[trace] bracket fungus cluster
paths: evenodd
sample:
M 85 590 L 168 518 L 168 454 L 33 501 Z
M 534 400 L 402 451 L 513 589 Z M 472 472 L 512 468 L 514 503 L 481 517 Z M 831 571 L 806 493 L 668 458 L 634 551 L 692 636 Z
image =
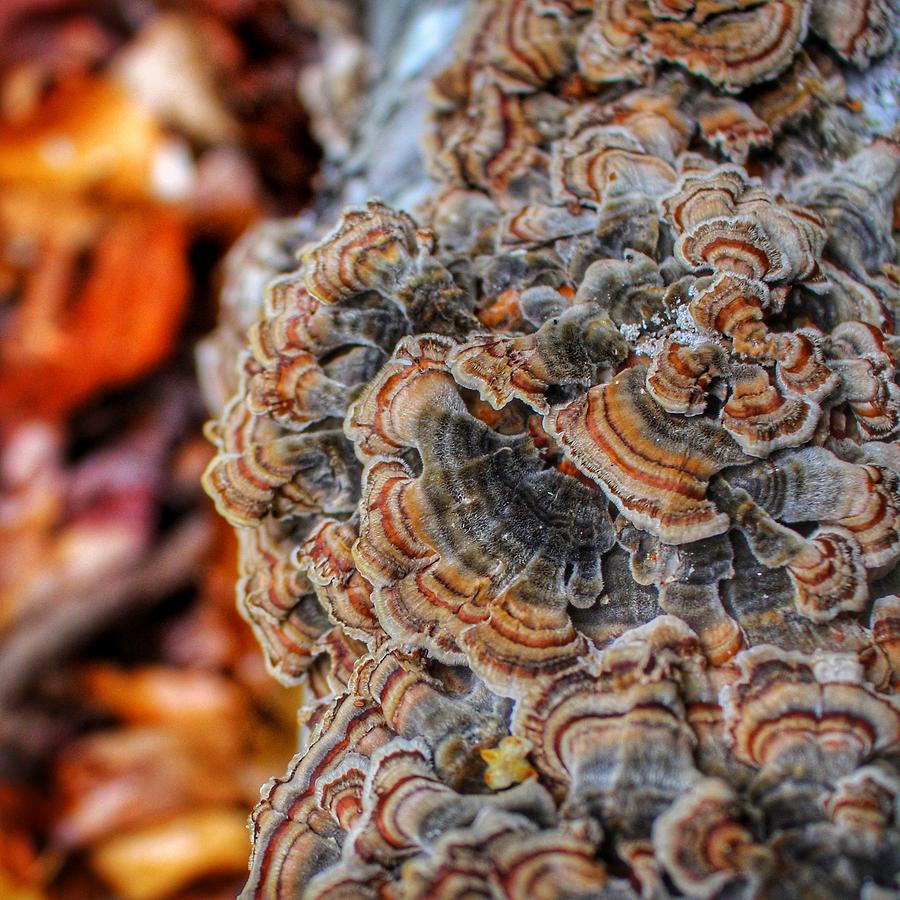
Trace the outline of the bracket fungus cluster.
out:
M 900 390 L 897 375 L 900 272 L 893 228 L 900 177 L 899 124 L 875 120 L 854 94 L 896 63 L 894 6 L 878 0 L 485 0 L 472 4 L 451 65 L 433 79 L 426 158 L 437 184 L 414 216 L 378 200 L 346 208 L 331 228 L 291 225 L 294 255 L 274 262 L 237 364 L 234 394 L 208 432 L 218 449 L 204 484 L 240 536 L 239 605 L 256 630 L 274 676 L 305 687 L 301 749 L 285 775 L 267 784 L 252 819 L 253 853 L 245 897 L 442 898 L 889 896 L 900 870 L 898 796 L 900 617 L 896 571 L 900 553 Z

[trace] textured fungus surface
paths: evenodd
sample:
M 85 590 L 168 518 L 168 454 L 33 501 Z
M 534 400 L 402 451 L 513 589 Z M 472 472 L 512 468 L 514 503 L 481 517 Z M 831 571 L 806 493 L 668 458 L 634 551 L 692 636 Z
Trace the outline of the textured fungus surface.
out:
M 285 222 L 236 257 L 226 301 L 249 328 L 243 350 L 234 335 L 212 355 L 234 393 L 208 431 L 218 450 L 204 483 L 240 536 L 239 603 L 278 678 L 305 686 L 300 751 L 284 776 L 267 783 L 252 819 L 253 851 L 246 898 L 891 897 L 897 889 L 900 614 L 896 579 L 900 548 L 900 388 L 896 385 L 900 280 L 894 230 L 900 167 L 896 105 L 873 115 L 872 102 L 897 66 L 895 6 L 879 0 L 479 0 L 468 8 L 452 64 L 432 80 L 425 158 L 436 184 L 417 208 L 402 212 L 379 200 L 345 208 L 337 220 Z

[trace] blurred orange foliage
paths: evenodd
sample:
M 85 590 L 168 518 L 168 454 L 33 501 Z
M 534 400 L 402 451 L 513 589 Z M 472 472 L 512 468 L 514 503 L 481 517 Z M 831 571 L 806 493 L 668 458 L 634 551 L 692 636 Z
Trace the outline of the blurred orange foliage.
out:
M 202 405 L 189 373 L 195 333 L 214 317 L 218 261 L 242 231 L 266 212 L 289 212 L 306 196 L 318 156 L 294 94 L 297 72 L 313 38 L 282 0 L 123 4 L 72 0 L 0 0 L 0 664 L 0 771 L 0 899 L 63 900 L 115 896 L 131 900 L 179 897 L 233 897 L 243 878 L 250 846 L 245 821 L 263 780 L 283 767 L 295 749 L 298 697 L 269 678 L 254 638 L 234 607 L 236 543 L 202 498 L 198 480 L 211 451 L 199 434 Z M 123 645 L 106 647 L 108 631 Z
M 99 390 L 124 383 L 156 366 L 173 347 L 192 285 L 187 260 L 188 232 L 185 211 L 156 197 L 159 162 L 167 141 L 149 112 L 111 81 L 84 77 L 52 91 L 24 121 L 0 124 L 0 183 L 5 196 L 0 206 L 0 229 L 26 248 L 22 269 L 5 273 L 8 280 L 19 280 L 19 298 L 0 339 L 0 416 L 52 416 L 63 414 Z
M 12 324 L 0 341 L 0 416 L 49 415 L 63 414 L 98 390 L 121 384 L 155 367 L 169 352 L 182 319 L 190 287 L 186 256 L 187 235 L 184 220 L 163 208 L 123 212 L 109 223 L 92 252 L 83 286 L 76 289 L 78 258 L 63 248 L 50 246 L 43 251 L 42 263 L 32 272 Z

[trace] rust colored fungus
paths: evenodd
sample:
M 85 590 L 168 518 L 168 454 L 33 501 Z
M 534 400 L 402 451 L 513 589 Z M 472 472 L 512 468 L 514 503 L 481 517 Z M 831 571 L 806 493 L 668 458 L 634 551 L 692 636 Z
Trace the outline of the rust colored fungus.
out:
M 799 397 L 787 398 L 771 382 L 764 367 L 744 364 L 735 370 L 733 391 L 722 411 L 723 426 L 749 455 L 765 457 L 777 449 L 804 444 L 810 439 L 816 427 L 821 411 L 817 405 Z
M 267 783 L 252 820 L 253 852 L 245 897 L 339 898 L 873 896 L 895 889 L 900 853 L 897 812 L 900 658 L 900 465 L 896 327 L 900 296 L 894 228 L 900 165 L 896 126 L 871 113 L 891 53 L 892 4 L 797 0 L 483 0 L 470 8 L 453 63 L 432 80 L 425 162 L 438 182 L 414 212 L 375 199 L 332 217 L 271 224 L 232 256 L 223 331 L 203 352 L 228 389 L 208 433 L 218 449 L 203 482 L 240 536 L 239 601 L 277 678 L 306 686 L 300 751 L 284 776 Z
M 627 355 L 627 345 L 606 311 L 597 304 L 575 304 L 541 325 L 534 334 L 518 337 L 491 335 L 474 339 L 452 352 L 449 362 L 455 378 L 462 386 L 474 389 L 496 409 L 502 409 L 515 397 L 537 410 L 545 413 L 549 409 L 545 395 L 551 385 L 577 384 L 588 385 L 595 381 L 598 370 L 615 368 Z
M 832 2 L 813 0 L 810 25 L 813 32 L 826 40 L 843 59 L 861 68 L 867 68 L 874 57 L 882 56 L 889 50 L 896 37 L 896 26 L 889 6 L 872 0 L 839 0 Z
M 701 779 L 656 819 L 653 831 L 654 847 L 679 889 L 689 896 L 706 898 L 715 897 L 728 885 L 743 880 L 755 889 L 769 872 L 774 861 L 772 852 L 756 842 L 749 819 L 739 797 L 727 783 L 719 779 Z
M 709 419 L 679 418 L 665 412 L 645 388 L 646 375 L 640 366 L 626 369 L 606 384 L 597 386 L 564 406 L 553 410 L 546 419 L 547 431 L 560 442 L 575 465 L 602 487 L 624 516 L 638 526 L 674 545 L 697 540 L 726 531 L 729 520 L 705 496 L 710 478 L 724 467 L 742 462 L 745 456 L 723 428 Z
M 750 85 L 776 76 L 788 66 L 806 35 L 810 5 L 804 0 L 769 0 L 759 3 L 731 0 L 720 2 L 656 2 L 652 0 L 622 0 L 613 3 L 595 2 L 593 18 L 582 37 L 579 49 L 579 63 L 587 77 L 601 82 L 622 80 L 623 76 L 645 81 L 653 77 L 653 64 L 663 60 L 676 62 L 728 92 L 737 92 Z
M 859 664 L 851 657 L 827 653 L 813 658 L 771 647 L 759 647 L 745 651 L 736 658 L 741 677 L 723 690 L 725 736 L 737 759 L 761 770 L 752 789 L 764 807 L 779 807 L 789 796 L 795 802 L 818 800 L 818 787 L 851 773 L 880 749 L 897 743 L 900 713 L 890 698 L 878 695 L 862 678 Z M 782 774 L 786 765 L 809 778 L 785 784 Z M 781 814 L 796 817 L 798 810 L 784 808 Z M 810 735 L 823 735 L 823 740 L 810 740 Z
M 699 128 L 704 140 L 710 144 L 718 147 L 732 161 L 743 165 L 752 150 L 770 145 L 772 141 L 772 132 L 768 124 L 757 116 L 748 105 L 733 98 L 707 95 L 700 98 L 695 111 Z
M 747 175 L 744 169 L 731 165 L 725 165 L 710 169 L 686 169 L 674 194 L 665 199 L 662 209 L 678 238 L 675 249 L 677 257 L 695 270 L 712 269 L 761 280 L 769 284 L 802 281 L 815 288 L 823 281 L 818 265 L 826 235 L 823 221 L 817 214 L 772 195 Z
M 689 416 L 703 413 L 707 401 L 706 388 L 713 379 L 722 372 L 724 356 L 720 347 L 714 343 L 706 343 L 693 347 L 668 339 L 654 358 L 647 373 L 646 388 L 653 398 L 665 411 Z
M 567 606 L 590 607 L 602 591 L 602 577 L 594 549 L 613 545 L 612 527 L 601 496 L 578 481 L 543 466 L 521 437 L 498 435 L 467 412 L 446 363 L 451 341 L 435 336 L 403 339 L 391 359 L 348 412 L 346 429 L 365 465 L 361 503 L 360 538 L 353 555 L 362 575 L 374 586 L 373 600 L 382 625 L 393 638 L 425 645 L 438 659 L 456 663 L 469 660 L 475 671 L 499 692 L 516 695 L 518 678 L 554 673 L 585 647 L 566 613 Z M 422 472 L 418 477 L 401 455 L 411 447 L 418 452 Z M 500 509 L 513 525 L 484 529 L 484 523 Z
M 895 595 L 880 598 L 875 602 L 871 617 L 871 628 L 873 647 L 877 661 L 874 670 L 876 674 L 880 668 L 882 673 L 880 679 L 877 674 L 872 680 L 878 684 L 885 682 L 890 685 L 895 685 L 900 678 L 900 599 Z

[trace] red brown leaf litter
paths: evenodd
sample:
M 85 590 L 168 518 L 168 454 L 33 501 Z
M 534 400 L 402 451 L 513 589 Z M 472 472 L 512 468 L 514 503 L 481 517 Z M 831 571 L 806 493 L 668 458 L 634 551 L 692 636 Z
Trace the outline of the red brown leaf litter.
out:
M 451 63 L 432 80 L 424 156 L 434 182 L 404 210 L 376 198 L 258 229 L 231 258 L 221 326 L 201 350 L 200 373 L 216 416 L 206 429 L 216 451 L 202 482 L 239 537 L 238 605 L 253 624 L 273 676 L 304 691 L 300 753 L 264 787 L 251 821 L 253 849 L 243 898 L 892 897 L 900 885 L 900 829 L 896 820 L 900 713 L 896 693 L 900 485 L 896 207 L 900 168 L 896 103 L 875 107 L 864 86 L 896 81 L 896 10 L 891 3 L 808 0 L 486 0 L 468 7 Z
M 294 92 L 301 67 L 315 60 L 315 25 L 276 2 L 137 4 L 15 0 L 0 5 L 0 793 L 0 896 L 27 899 L 117 897 L 144 900 L 233 896 L 243 882 L 249 845 L 244 822 L 267 775 L 285 766 L 295 747 L 296 709 L 305 688 L 290 691 L 270 680 L 251 630 L 234 607 L 236 542 L 198 487 L 211 453 L 201 434 L 203 411 L 192 363 L 193 345 L 214 320 L 221 258 L 245 228 L 267 215 L 283 214 L 306 201 L 319 155 Z

